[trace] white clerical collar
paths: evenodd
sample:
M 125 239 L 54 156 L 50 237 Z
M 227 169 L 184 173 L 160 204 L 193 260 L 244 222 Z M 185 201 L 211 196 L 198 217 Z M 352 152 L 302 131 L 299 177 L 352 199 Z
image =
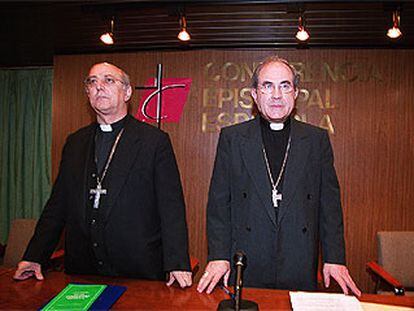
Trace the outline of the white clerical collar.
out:
M 109 124 L 99 124 L 100 127 L 103 132 L 112 132 L 112 126 Z
M 283 122 L 279 123 L 275 122 L 270 122 L 269 125 L 271 130 L 275 131 L 279 131 L 283 129 L 284 128 L 284 124 Z

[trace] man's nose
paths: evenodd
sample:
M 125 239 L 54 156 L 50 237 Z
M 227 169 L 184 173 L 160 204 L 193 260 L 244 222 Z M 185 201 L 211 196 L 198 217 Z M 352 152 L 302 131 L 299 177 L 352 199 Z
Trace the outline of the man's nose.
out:
M 105 88 L 105 84 L 104 84 L 103 80 L 97 80 L 95 84 L 95 88 L 98 90 L 104 89 Z
M 280 86 L 274 86 L 273 90 L 272 91 L 272 97 L 277 98 L 278 98 L 282 97 L 282 93 L 279 87 Z

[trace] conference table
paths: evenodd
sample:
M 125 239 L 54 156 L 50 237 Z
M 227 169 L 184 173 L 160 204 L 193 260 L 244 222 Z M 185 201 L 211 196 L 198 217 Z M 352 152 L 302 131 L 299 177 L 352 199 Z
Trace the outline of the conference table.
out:
M 182 289 L 177 286 L 167 287 L 164 282 L 110 277 L 78 275 L 67 275 L 62 272 L 47 272 L 43 281 L 38 281 L 33 278 L 25 281 L 14 281 L 12 277 L 14 269 L 0 271 L 0 310 L 35 310 L 43 305 L 63 289 L 69 283 L 104 284 L 127 286 L 127 289 L 113 306 L 113 310 L 216 310 L 220 300 L 228 299 L 228 295 L 220 288 L 216 288 L 210 295 L 197 293 L 196 285 L 186 289 Z M 289 292 L 285 290 L 243 288 L 243 298 L 257 302 L 260 310 L 292 310 L 289 297 Z M 414 307 L 414 297 L 385 295 L 362 294 L 360 301 L 394 305 L 399 306 Z

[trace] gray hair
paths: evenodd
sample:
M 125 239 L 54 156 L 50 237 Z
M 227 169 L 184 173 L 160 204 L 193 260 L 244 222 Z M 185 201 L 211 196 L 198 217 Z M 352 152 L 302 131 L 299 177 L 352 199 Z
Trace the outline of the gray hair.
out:
M 266 58 L 256 67 L 254 71 L 252 76 L 251 87 L 256 89 L 258 86 L 259 81 L 258 80 L 259 75 L 264 66 L 271 63 L 281 63 L 287 66 L 291 71 L 293 76 L 293 80 L 294 88 L 297 89 L 299 85 L 300 77 L 295 68 L 285 59 L 281 58 L 278 56 L 273 55 Z
M 110 62 L 105 61 L 103 62 L 99 62 L 94 64 L 91 68 L 97 65 L 102 64 L 107 64 L 112 66 L 116 68 L 120 71 L 121 75 L 121 79 L 124 86 L 126 89 L 129 85 L 130 87 L 130 78 L 129 76 L 123 69 L 116 65 Z
M 121 71 L 121 78 L 125 86 L 125 87 L 130 86 L 130 78 L 129 76 L 125 71 L 118 67 Z

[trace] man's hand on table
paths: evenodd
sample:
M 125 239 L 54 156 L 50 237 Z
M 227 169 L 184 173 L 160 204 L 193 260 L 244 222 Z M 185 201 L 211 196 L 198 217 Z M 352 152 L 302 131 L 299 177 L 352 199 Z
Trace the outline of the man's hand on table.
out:
M 323 274 L 325 286 L 329 288 L 330 282 L 330 277 L 336 280 L 339 285 L 344 293 L 345 294 L 349 294 L 348 287 L 357 297 L 361 296 L 361 292 L 356 285 L 349 274 L 348 269 L 344 265 L 324 263 L 323 268 Z
M 18 266 L 16 271 L 13 277 L 13 279 L 18 280 L 25 280 L 34 276 L 37 280 L 41 280 L 45 279 L 41 271 L 41 266 L 39 263 L 27 261 L 22 261 L 18 263 Z
M 166 284 L 167 286 L 171 286 L 175 281 L 177 281 L 181 288 L 190 287 L 192 284 L 192 272 L 186 271 L 171 271 L 169 274 L 169 279 L 167 283 Z
M 213 260 L 208 263 L 204 273 L 198 284 L 197 290 L 201 293 L 206 290 L 207 295 L 211 293 L 216 285 L 220 280 L 223 277 L 224 286 L 228 287 L 228 281 L 230 274 L 230 262 L 226 260 Z

